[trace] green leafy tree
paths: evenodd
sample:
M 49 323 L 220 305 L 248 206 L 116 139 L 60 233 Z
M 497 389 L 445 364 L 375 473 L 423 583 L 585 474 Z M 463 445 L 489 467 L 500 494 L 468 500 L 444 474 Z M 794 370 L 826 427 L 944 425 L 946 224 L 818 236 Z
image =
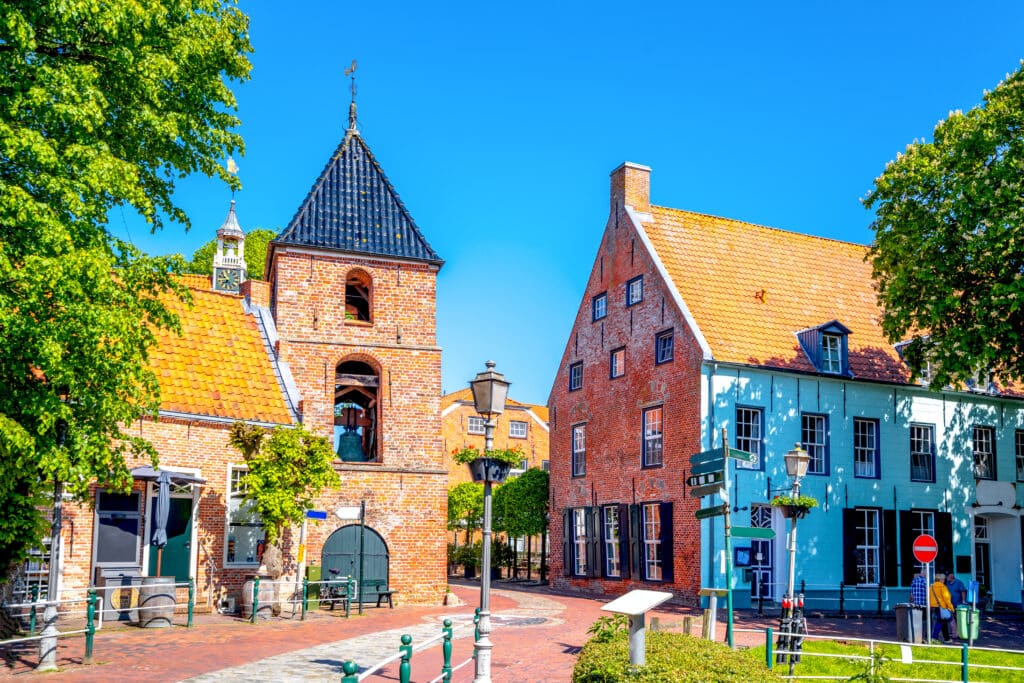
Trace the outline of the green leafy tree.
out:
M 168 296 L 188 296 L 172 277 L 184 265 L 178 257 L 149 258 L 111 234 L 107 227 L 109 212 L 126 206 L 144 216 L 156 230 L 168 222 L 188 225 L 187 215 L 172 201 L 176 178 L 198 171 L 237 184 L 219 162 L 242 146 L 230 82 L 249 78 L 248 18 L 232 3 L 221 0 L 65 0 L 61 2 L 6 0 L 0 4 L 0 336 L 0 508 L 0 573 L 41 539 L 42 520 L 35 508 L 55 480 L 84 500 L 90 482 L 124 490 L 131 482 L 125 457 L 135 455 L 156 461 L 152 446 L 123 429 L 159 406 L 158 384 L 146 361 L 158 328 L 176 329 L 177 318 L 164 306 Z M 66 438 L 58 438 L 57 424 L 67 424 Z
M 268 242 L 278 235 L 275 231 L 263 228 L 256 228 L 245 235 L 245 257 L 247 268 L 247 278 L 263 280 Z M 194 252 L 191 261 L 186 264 L 186 272 L 211 275 L 213 259 L 217 246 L 217 239 L 211 239 Z
M 547 527 L 549 508 L 549 491 L 550 481 L 548 472 L 535 468 L 531 468 L 515 478 L 511 479 L 499 488 L 495 498 L 502 498 L 502 530 L 513 537 L 532 536 L 543 533 Z
M 890 342 L 912 339 L 903 355 L 917 376 L 930 362 L 932 386 L 962 383 L 984 370 L 1004 379 L 1024 380 L 1024 167 L 1024 65 L 984 96 L 983 103 L 967 112 L 953 112 L 936 126 L 932 142 L 914 142 L 878 177 L 864 204 L 875 211 L 875 241 L 869 253 L 883 311 L 882 327 Z
M 338 485 L 340 480 L 332 465 L 335 455 L 327 438 L 311 434 L 300 427 L 291 428 L 279 427 L 271 430 L 237 421 L 230 431 L 230 443 L 243 454 L 248 470 L 245 479 L 247 492 L 245 500 L 251 500 L 265 526 L 267 543 L 278 546 L 282 532 L 287 525 L 301 523 L 307 509 L 313 509 L 315 500 L 325 488 Z
M 448 496 L 448 530 L 464 530 L 466 534 L 466 542 L 469 542 L 473 531 L 480 528 L 483 516 L 483 494 L 481 485 L 471 482 L 463 482 L 449 489 Z

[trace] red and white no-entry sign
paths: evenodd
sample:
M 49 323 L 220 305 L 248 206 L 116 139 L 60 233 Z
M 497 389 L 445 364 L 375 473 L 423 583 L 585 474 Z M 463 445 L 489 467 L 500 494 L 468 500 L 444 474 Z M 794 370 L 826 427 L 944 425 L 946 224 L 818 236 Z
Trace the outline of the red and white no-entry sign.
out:
M 932 562 L 937 558 L 938 550 L 936 539 L 932 536 L 928 534 L 921 534 L 914 540 L 912 548 L 914 557 L 917 561 L 925 564 Z

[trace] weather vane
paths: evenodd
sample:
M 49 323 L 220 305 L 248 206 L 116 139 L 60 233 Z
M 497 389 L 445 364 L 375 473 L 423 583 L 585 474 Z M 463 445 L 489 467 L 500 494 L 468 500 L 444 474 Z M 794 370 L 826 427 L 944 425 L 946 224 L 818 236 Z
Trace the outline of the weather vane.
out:
M 351 78 L 351 99 L 349 115 L 349 126 L 350 130 L 356 130 L 356 105 L 355 101 L 357 89 L 356 90 L 355 76 L 355 72 L 357 68 L 357 63 L 355 59 L 353 59 L 350 66 L 344 70 L 344 75 Z

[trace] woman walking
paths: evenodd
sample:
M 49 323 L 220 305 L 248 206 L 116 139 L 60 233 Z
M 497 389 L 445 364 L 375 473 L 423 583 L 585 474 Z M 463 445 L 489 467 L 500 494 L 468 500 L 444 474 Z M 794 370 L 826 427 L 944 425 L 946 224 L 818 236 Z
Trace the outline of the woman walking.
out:
M 945 583 L 945 574 L 937 573 L 930 589 L 930 605 L 932 613 L 932 631 L 931 636 L 932 640 L 937 640 L 941 628 L 943 643 L 951 643 L 949 627 L 949 622 L 953 614 L 953 608 L 950 593 Z

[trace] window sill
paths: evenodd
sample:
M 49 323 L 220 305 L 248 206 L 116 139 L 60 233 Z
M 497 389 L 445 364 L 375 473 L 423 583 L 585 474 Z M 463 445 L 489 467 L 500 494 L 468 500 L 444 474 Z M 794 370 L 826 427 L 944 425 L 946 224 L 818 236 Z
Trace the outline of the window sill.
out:
M 231 563 L 225 562 L 223 566 L 224 569 L 250 569 L 257 568 L 262 564 L 259 562 L 253 561 L 255 562 L 246 562 L 242 563 L 236 562 Z
M 644 470 L 659 469 L 664 467 L 664 463 L 646 464 L 641 464 L 641 469 Z
M 370 321 L 352 320 L 346 319 L 343 323 L 344 326 L 354 326 L 359 327 L 370 328 L 374 326 L 374 322 Z
M 660 360 L 656 360 L 655 364 L 656 366 L 663 365 L 673 362 L 674 358 L 668 358 L 670 359 Z
M 576 479 L 584 478 L 586 477 L 586 473 L 584 472 L 582 473 L 577 473 L 571 474 L 571 478 Z

